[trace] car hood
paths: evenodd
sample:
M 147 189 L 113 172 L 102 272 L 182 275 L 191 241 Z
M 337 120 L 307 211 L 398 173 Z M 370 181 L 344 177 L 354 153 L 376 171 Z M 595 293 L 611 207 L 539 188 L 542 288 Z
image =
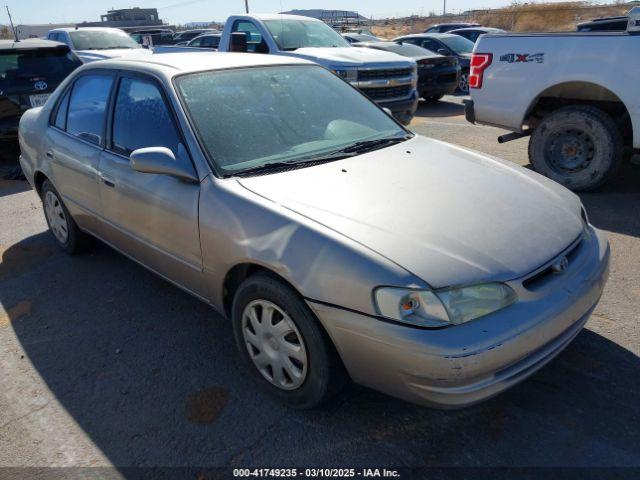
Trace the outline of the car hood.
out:
M 153 54 L 150 50 L 142 48 L 137 49 L 120 49 L 98 50 L 76 50 L 75 53 L 84 63 L 100 60 L 115 58 L 130 58 L 149 55 Z
M 418 136 L 401 144 L 343 160 L 280 173 L 237 179 L 245 188 L 342 234 L 398 264 L 435 288 L 489 281 L 506 281 L 528 274 L 557 255 L 579 236 L 583 228 L 578 197 L 563 187 L 526 169 L 435 140 Z
M 314 61 L 319 60 L 328 63 L 347 66 L 354 66 L 356 67 L 365 65 L 370 66 L 371 63 L 414 63 L 411 59 L 389 52 L 365 48 L 347 47 L 339 47 L 337 48 L 300 48 L 294 51 L 287 53 L 293 56 Z

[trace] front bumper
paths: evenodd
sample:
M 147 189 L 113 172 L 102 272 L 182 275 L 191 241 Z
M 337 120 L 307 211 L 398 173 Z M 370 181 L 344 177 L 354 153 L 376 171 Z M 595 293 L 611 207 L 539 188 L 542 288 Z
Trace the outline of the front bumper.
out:
M 421 97 L 425 98 L 433 96 L 437 96 L 443 94 L 450 94 L 454 93 L 458 85 L 461 70 L 459 66 L 454 67 L 441 68 L 428 71 L 423 71 L 419 70 L 418 75 L 418 90 Z
M 462 325 L 430 330 L 414 328 L 315 302 L 307 301 L 330 335 L 348 371 L 355 382 L 415 403 L 444 408 L 457 408 L 474 404 L 497 394 L 528 377 L 561 352 L 581 330 L 599 300 L 608 276 L 610 251 L 606 238 L 594 229 L 588 228 L 579 250 L 572 259 L 572 268 L 532 291 L 512 285 L 518 281 L 508 283 L 518 290 L 519 301 L 503 310 Z
M 404 98 L 400 99 L 380 100 L 375 101 L 380 107 L 387 108 L 394 113 L 407 113 L 411 115 L 414 115 L 418 107 L 419 96 L 418 95 L 417 90 L 414 89 L 409 97 Z

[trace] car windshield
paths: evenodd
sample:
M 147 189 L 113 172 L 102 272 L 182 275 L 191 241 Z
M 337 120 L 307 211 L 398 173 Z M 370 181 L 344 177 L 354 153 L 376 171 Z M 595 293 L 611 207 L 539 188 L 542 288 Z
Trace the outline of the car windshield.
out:
M 188 74 L 178 77 L 176 85 L 197 134 L 212 163 L 224 175 L 230 175 L 276 163 L 304 163 L 338 153 L 342 149 L 370 141 L 400 141 L 410 135 L 378 107 L 348 84 L 325 69 L 317 66 L 305 65 L 299 66 L 258 67 Z
M 123 32 L 118 30 L 110 31 L 86 30 L 79 29 L 69 33 L 75 50 L 93 50 L 116 49 L 125 49 L 142 48 L 130 36 Z
M 440 38 L 440 41 L 445 44 L 448 48 L 452 50 L 458 54 L 468 54 L 472 53 L 475 43 L 463 37 L 456 35 L 449 36 Z
M 281 50 L 288 51 L 306 47 L 347 47 L 351 45 L 338 33 L 323 22 L 303 20 L 268 20 L 264 22 L 278 46 Z
M 30 79 L 36 77 L 43 77 L 51 80 L 55 79 L 60 81 L 81 64 L 80 60 L 66 48 L 54 48 L 27 50 L 16 50 L 0 52 L 0 82 L 10 84 L 13 80 L 20 79 Z

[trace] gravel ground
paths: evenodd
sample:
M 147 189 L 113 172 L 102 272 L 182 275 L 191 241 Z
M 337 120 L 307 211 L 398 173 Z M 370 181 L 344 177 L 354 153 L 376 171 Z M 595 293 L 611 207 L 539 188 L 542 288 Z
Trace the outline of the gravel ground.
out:
M 464 466 L 640 466 L 640 358 L 639 314 L 640 304 L 640 166 L 628 165 L 617 180 L 596 193 L 581 195 L 593 224 L 609 233 L 613 254 L 610 280 L 600 303 L 586 328 L 566 351 L 530 379 L 484 404 L 461 411 L 437 411 L 409 404 L 353 385 L 322 410 L 307 412 L 289 411 L 258 391 L 241 368 L 228 322 L 196 300 L 101 244 L 89 254 L 72 258 L 59 252 L 47 232 L 39 200 L 24 182 L 0 181 L 0 440 L 0 466 L 340 466 Z M 526 139 L 499 145 L 495 140 L 502 130 L 467 124 L 459 97 L 446 97 L 442 103 L 422 105 L 411 127 L 414 131 L 527 165 Z

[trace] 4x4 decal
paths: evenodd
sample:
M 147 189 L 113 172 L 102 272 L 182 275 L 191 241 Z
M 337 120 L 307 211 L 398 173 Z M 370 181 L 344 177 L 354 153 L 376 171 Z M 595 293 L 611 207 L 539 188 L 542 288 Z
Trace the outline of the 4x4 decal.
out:
M 511 53 L 500 56 L 500 62 L 517 63 L 531 63 L 529 62 L 544 63 L 544 53 L 528 54 L 519 54 Z

